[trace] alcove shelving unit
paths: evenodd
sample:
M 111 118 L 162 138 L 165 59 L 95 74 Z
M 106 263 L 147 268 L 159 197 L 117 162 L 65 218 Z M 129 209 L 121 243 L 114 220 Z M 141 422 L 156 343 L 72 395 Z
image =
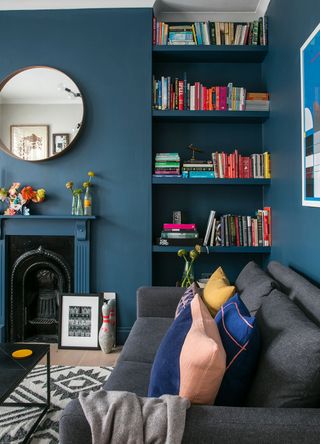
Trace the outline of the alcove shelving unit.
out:
M 156 152 L 178 152 L 182 160 L 188 158 L 190 154 L 186 148 L 191 143 L 203 149 L 204 153 L 200 158 L 209 159 L 213 151 L 232 152 L 236 147 L 240 154 L 246 155 L 265 151 L 262 138 L 262 126 L 269 116 L 269 112 L 235 111 L 202 111 L 152 110 L 152 157 L 154 162 Z M 181 209 L 184 223 L 197 223 L 200 238 L 204 237 L 210 210 L 216 210 L 217 214 L 236 214 L 253 215 L 257 209 L 263 208 L 264 200 L 264 188 L 270 185 L 271 179 L 190 179 L 174 177 L 152 177 L 152 225 L 153 239 L 160 236 L 163 223 L 172 221 L 172 211 Z M 153 46 L 153 74 L 159 79 L 162 75 L 181 78 L 185 71 L 190 82 L 200 81 L 209 85 L 225 85 L 230 82 L 238 86 L 244 86 L 249 91 L 266 91 L 261 74 L 261 66 L 268 52 L 267 46 Z M 201 255 L 196 264 L 196 275 L 212 272 L 217 266 L 222 265 L 231 280 L 235 279 L 240 270 L 251 259 L 262 265 L 265 257 L 270 253 L 272 247 L 222 247 L 203 247 Z M 183 269 L 183 264 L 176 254 L 180 248 L 191 249 L 192 247 L 161 246 L 153 244 L 152 248 L 153 264 L 153 285 L 174 285 L 179 276 L 179 269 Z

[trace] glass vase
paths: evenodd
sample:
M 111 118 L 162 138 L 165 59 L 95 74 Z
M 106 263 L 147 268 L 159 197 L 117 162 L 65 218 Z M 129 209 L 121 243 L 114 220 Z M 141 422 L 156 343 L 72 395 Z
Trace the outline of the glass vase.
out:
M 83 205 L 82 203 L 81 194 L 77 194 L 76 199 L 76 215 L 81 216 L 79 215 L 84 215 Z
M 73 195 L 72 198 L 72 206 L 71 213 L 72 215 L 76 215 L 77 209 L 77 200 L 75 195 Z
M 91 216 L 92 214 L 92 196 L 90 191 L 90 187 L 87 187 L 85 192 L 84 201 L 84 214 L 88 216 Z
M 194 266 L 193 262 L 185 262 L 185 265 L 181 280 L 181 287 L 189 287 L 194 281 Z

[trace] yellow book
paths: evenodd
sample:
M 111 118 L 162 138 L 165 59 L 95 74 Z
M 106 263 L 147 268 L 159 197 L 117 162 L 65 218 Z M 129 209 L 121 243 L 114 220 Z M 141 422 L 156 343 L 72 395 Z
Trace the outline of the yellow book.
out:
M 269 179 L 271 178 L 271 165 L 270 154 L 269 152 L 265 152 L 263 153 L 264 159 L 264 178 Z
M 198 45 L 197 39 L 196 35 L 195 26 L 196 25 L 192 24 L 192 31 L 195 44 Z

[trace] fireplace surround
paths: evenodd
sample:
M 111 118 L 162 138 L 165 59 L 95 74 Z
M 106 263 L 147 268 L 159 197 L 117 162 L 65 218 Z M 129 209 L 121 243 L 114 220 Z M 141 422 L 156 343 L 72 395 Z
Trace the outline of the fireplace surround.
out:
M 0 216 L 0 341 L 8 340 L 15 341 L 56 342 L 58 329 L 58 295 L 62 292 L 73 292 L 86 293 L 90 292 L 90 224 L 95 216 L 42 216 Z

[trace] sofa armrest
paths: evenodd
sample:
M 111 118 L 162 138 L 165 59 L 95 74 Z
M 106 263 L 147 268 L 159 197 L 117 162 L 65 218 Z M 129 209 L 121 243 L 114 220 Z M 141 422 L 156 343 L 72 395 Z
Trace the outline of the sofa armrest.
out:
M 181 297 L 185 291 L 185 288 L 175 287 L 140 287 L 137 291 L 137 317 L 163 317 L 174 318 L 176 308 Z
M 319 442 L 320 424 L 320 409 L 306 408 L 270 408 L 230 407 L 208 406 L 192 406 L 187 412 L 186 425 L 182 444 L 190 444 L 198 442 L 202 444 L 232 444 L 236 443 L 255 444 L 315 444 Z

